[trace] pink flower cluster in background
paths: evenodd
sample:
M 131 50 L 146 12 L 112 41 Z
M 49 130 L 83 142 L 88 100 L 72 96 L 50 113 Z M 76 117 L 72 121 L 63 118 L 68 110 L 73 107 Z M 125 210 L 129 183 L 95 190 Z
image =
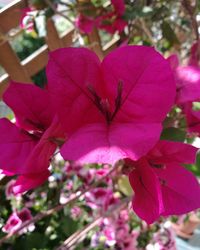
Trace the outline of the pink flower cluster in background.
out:
M 22 225 L 24 223 L 32 219 L 32 216 L 30 211 L 26 208 L 25 208 L 18 212 L 14 212 L 11 214 L 3 228 L 2 227 L 3 232 L 10 233 L 15 233 L 15 231 L 19 230 L 19 229 Z M 33 225 L 29 225 L 28 230 L 30 230 L 30 231 L 34 229 L 34 225 L 32 224 Z M 21 233 L 27 230 L 25 227 Z
M 108 13 L 105 7 L 105 14 L 101 14 L 100 16 L 88 16 L 82 13 L 78 15 L 78 16 L 75 21 L 75 26 L 82 32 L 87 34 L 92 32 L 94 28 L 98 28 L 106 31 L 111 34 L 114 34 L 117 30 L 120 34 L 121 33 L 127 25 L 127 22 L 122 18 L 125 11 L 125 7 L 124 0 L 112 0 L 111 2 L 112 6 L 111 6 L 113 10 L 110 10 Z

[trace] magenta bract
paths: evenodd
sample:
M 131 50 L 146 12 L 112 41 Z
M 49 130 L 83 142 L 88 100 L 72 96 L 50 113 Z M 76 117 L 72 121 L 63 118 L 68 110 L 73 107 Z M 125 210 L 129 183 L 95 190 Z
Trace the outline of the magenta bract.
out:
M 186 169 L 183 165 L 184 164 L 194 163 L 197 150 L 198 149 L 190 145 L 176 142 L 164 141 L 160 141 L 146 156 L 135 162 L 128 163 L 132 165 L 133 169 L 129 176 L 130 182 L 135 193 L 135 197 L 133 199 L 133 208 L 139 217 L 145 220 L 149 224 L 151 224 L 161 216 L 178 215 L 186 213 L 200 207 L 200 186 L 194 175 Z
M 50 59 L 47 67 L 48 85 L 48 89 L 51 94 L 52 100 L 57 111 L 58 116 L 67 135 L 67 140 L 61 149 L 61 153 L 64 159 L 69 160 L 78 161 L 81 163 L 108 163 L 113 164 L 120 159 L 125 158 L 130 158 L 135 161 L 147 153 L 159 139 L 162 128 L 161 123 L 174 102 L 175 92 L 175 85 L 171 69 L 167 61 L 157 52 L 153 48 L 142 46 L 125 46 L 111 52 L 101 63 L 94 53 L 86 49 L 69 48 L 56 50 L 50 54 Z M 162 98 L 165 96 L 169 98 Z

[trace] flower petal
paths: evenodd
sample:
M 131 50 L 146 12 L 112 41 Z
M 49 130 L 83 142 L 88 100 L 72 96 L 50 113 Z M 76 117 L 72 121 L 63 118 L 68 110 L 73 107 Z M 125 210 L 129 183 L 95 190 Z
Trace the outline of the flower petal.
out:
M 101 86 L 100 62 L 96 55 L 91 51 L 87 49 L 81 48 L 63 48 L 50 53 L 50 58 L 47 66 L 48 88 L 52 97 L 52 101 L 58 114 L 62 124 L 66 131 L 71 132 L 85 124 L 96 121 L 97 123 L 99 116 L 101 120 L 105 119 L 103 117 L 97 109 L 92 100 L 91 95 L 89 88 L 93 88 L 96 92 Z
M 39 186 L 45 182 L 49 176 L 49 170 L 42 172 L 38 175 L 22 175 L 19 177 L 18 178 L 13 186 L 13 193 L 16 194 L 22 193 L 31 189 L 35 188 Z
M 111 0 L 111 2 L 114 7 L 117 14 L 117 15 L 122 16 L 124 14 L 125 10 L 125 5 L 124 0 Z
M 11 82 L 3 97 L 4 102 L 12 109 L 16 117 L 16 122 L 18 126 L 26 130 L 42 130 L 46 128 L 50 125 L 53 116 L 53 112 L 50 107 L 50 100 L 48 92 L 32 84 L 26 84 L 14 82 Z
M 143 46 L 125 46 L 117 49 L 112 52 L 107 56 L 105 58 L 102 63 L 102 68 L 105 84 L 105 91 L 113 109 L 114 109 L 118 86 L 121 81 L 122 85 L 122 104 L 115 120 L 119 122 L 128 122 L 133 121 L 142 122 L 146 121 L 153 122 L 160 122 L 164 119 L 174 102 L 175 94 L 175 83 L 172 70 L 171 69 L 168 61 L 152 48 Z M 167 98 L 163 97 L 167 96 Z
M 62 130 L 58 120 L 56 116 L 51 125 L 45 132 L 42 136 L 40 140 L 34 148 L 27 159 L 25 164 L 26 166 L 26 172 L 20 173 L 23 174 L 34 174 L 39 173 L 48 169 L 53 154 L 58 146 L 59 141 L 63 142 L 65 138 L 64 139 L 64 134 Z
M 162 196 L 160 188 L 160 184 L 157 178 L 152 169 L 151 169 L 146 161 L 141 162 L 140 160 L 140 164 L 136 165 L 134 165 L 135 169 L 129 174 L 129 180 L 132 187 L 135 193 L 132 204 L 133 209 L 138 216 L 144 220 L 149 224 L 153 223 L 154 221 L 158 219 L 163 210 Z
M 156 145 L 148 154 L 148 158 L 153 160 L 155 162 L 164 164 L 167 163 L 180 163 L 191 164 L 195 162 L 196 155 L 198 148 L 195 147 L 189 144 L 178 142 L 169 141 L 161 140 Z
M 165 169 L 154 169 L 155 172 L 160 179 L 162 184 L 162 191 L 164 207 L 165 209 L 163 213 L 164 216 L 171 215 L 178 215 L 186 213 L 196 209 L 200 207 L 200 186 L 197 180 L 193 174 L 189 171 L 183 167 L 177 164 L 167 164 Z
M 153 146 L 159 138 L 161 127 L 159 124 L 148 124 L 148 128 L 146 124 L 134 124 L 130 123 L 120 124 L 115 124 L 108 126 L 102 123 L 102 124 L 93 124 L 85 126 L 80 129 L 70 137 L 61 149 L 61 153 L 65 160 L 69 160 L 78 161 L 82 163 L 106 163 L 113 164 L 117 161 L 124 158 L 131 158 L 132 160 L 136 160 L 147 153 Z
M 25 132 L 25 131 L 21 130 L 8 120 L 4 118 L 0 120 L 0 151 L 2 152 L 0 155 L 0 169 L 2 169 L 10 173 L 17 174 L 23 173 L 25 171 L 26 167 L 24 163 L 31 152 L 34 148 L 38 141 L 37 139 Z

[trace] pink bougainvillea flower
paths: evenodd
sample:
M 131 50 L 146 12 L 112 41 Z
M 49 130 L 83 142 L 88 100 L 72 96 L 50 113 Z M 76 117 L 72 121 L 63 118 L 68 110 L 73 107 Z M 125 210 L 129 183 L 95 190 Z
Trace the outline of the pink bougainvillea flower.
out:
M 125 11 L 125 7 L 124 0 L 113 0 L 111 1 L 112 5 L 112 9 L 114 9 L 110 11 L 110 9 L 107 13 L 100 15 L 102 16 L 87 16 L 82 13 L 78 15 L 78 16 L 75 21 L 75 26 L 81 30 L 81 32 L 88 34 L 92 32 L 95 27 L 98 28 L 105 30 L 109 33 L 114 34 L 116 31 L 121 32 L 124 30 L 125 26 L 127 26 L 127 23 L 122 17 Z
M 106 30 L 109 33 L 114 34 L 117 30 L 120 34 L 122 32 L 127 25 L 127 21 L 125 21 L 122 17 L 125 11 L 125 7 L 124 0 L 112 0 L 111 2 L 113 6 L 114 10 L 111 12 L 106 14 L 99 18 L 101 21 L 99 28 Z
M 22 192 L 39 185 L 46 180 L 49 174 L 48 168 L 50 159 L 57 147 L 57 141 L 53 138 L 61 138 L 63 135 L 58 125 L 57 119 L 53 117 L 53 112 L 49 105 L 50 101 L 48 92 L 30 84 L 26 84 L 11 82 L 11 83 L 4 95 L 3 99 L 8 106 L 12 109 L 15 114 L 16 120 L 16 124 L 11 123 L 10 121 L 4 118 L 0 119 L 0 147 L 3 153 L 0 157 L 0 170 L 1 168 L 6 175 L 20 175 L 13 187 L 14 193 Z
M 94 28 L 99 26 L 99 22 L 98 19 L 92 18 L 94 17 L 89 17 L 82 14 L 79 14 L 75 21 L 75 26 L 82 32 L 88 34 L 92 32 Z
M 190 145 L 177 142 L 163 141 L 159 141 L 153 149 L 144 157 L 137 161 L 128 163 L 132 165 L 133 169 L 129 176 L 130 183 L 135 193 L 132 204 L 133 208 L 137 215 L 149 224 L 151 224 L 161 216 L 178 215 L 191 211 L 200 207 L 200 186 L 194 175 L 181 165 L 194 163 L 197 149 Z
M 2 229 L 3 232 L 8 233 L 13 233 L 17 230 L 19 229 L 22 224 L 23 223 L 32 219 L 32 216 L 30 210 L 26 208 L 25 208 L 18 212 L 13 212 Z
M 87 49 L 79 48 L 68 48 L 56 50 L 50 54 L 49 62 L 47 66 L 48 88 L 50 93 L 60 121 L 66 132 L 68 138 L 66 142 L 61 148 L 61 153 L 64 159 L 68 160 L 77 161 L 81 163 L 103 163 L 114 164 L 119 160 L 125 158 L 130 158 L 135 161 L 147 153 L 155 144 L 159 139 L 162 128 L 161 123 L 170 109 L 174 102 L 175 92 L 175 85 L 173 75 L 170 67 L 167 61 L 157 52 L 152 47 L 138 46 L 125 46 L 115 50 L 105 57 L 102 64 L 95 54 Z M 167 95 L 169 98 L 162 98 Z

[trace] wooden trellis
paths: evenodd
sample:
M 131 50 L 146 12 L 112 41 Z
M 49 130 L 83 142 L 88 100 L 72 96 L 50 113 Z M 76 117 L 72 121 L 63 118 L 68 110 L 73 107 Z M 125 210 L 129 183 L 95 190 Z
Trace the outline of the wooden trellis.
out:
M 26 7 L 24 0 L 14 0 L 11 4 L 0 10 L 0 64 L 6 73 L 0 77 L 0 99 L 10 79 L 21 82 L 27 82 L 31 83 L 31 77 L 38 73 L 38 72 L 44 68 L 47 63 L 49 50 L 54 50 L 58 48 L 71 46 L 73 44 L 73 40 L 74 28 L 69 29 L 64 33 L 60 36 L 57 31 L 52 19 L 48 19 L 47 24 L 47 29 L 46 44 L 41 47 L 32 54 L 22 61 L 20 61 L 10 44 L 8 37 L 9 32 L 14 29 L 19 28 L 19 25 L 22 11 L 21 10 Z M 92 50 L 94 50 L 101 59 L 103 58 L 105 54 L 116 46 L 117 39 L 112 40 L 102 48 L 99 35 L 97 30 L 95 30 L 89 35 L 88 39 Z

